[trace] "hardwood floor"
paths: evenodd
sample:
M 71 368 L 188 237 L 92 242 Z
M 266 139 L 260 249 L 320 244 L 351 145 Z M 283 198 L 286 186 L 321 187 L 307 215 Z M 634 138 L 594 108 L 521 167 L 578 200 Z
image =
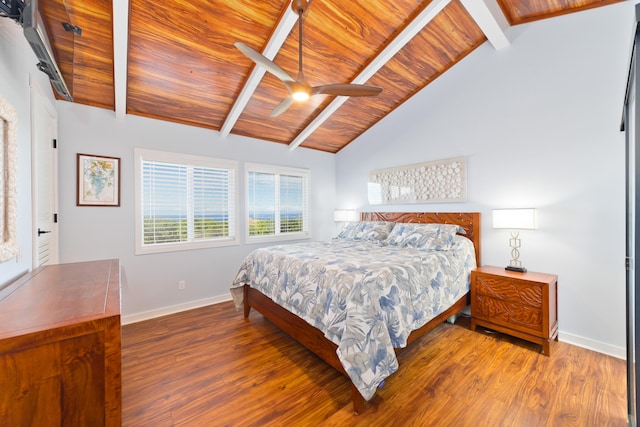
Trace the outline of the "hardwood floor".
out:
M 343 376 L 279 330 L 253 309 L 248 321 L 228 302 L 125 326 L 122 331 L 123 426 L 392 426 L 626 426 L 626 365 L 624 361 L 561 342 L 552 343 L 552 357 L 541 356 L 539 346 L 499 334 L 469 331 L 468 319 L 459 319 L 455 325 L 443 324 L 399 353 L 400 370 L 389 378 L 386 385 L 380 389 L 363 414 L 357 416 L 352 413 L 349 384 Z

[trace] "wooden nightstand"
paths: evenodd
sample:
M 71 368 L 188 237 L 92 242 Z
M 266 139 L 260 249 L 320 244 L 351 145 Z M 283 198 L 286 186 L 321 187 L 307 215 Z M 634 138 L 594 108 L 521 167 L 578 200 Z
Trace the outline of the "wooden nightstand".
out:
M 553 339 L 557 341 L 558 331 L 557 308 L 557 275 L 532 272 L 521 273 L 507 271 L 503 268 L 486 266 L 475 269 L 471 273 L 471 329 L 475 330 L 477 325 L 485 327 L 542 345 L 542 353 L 550 357 L 550 344 Z

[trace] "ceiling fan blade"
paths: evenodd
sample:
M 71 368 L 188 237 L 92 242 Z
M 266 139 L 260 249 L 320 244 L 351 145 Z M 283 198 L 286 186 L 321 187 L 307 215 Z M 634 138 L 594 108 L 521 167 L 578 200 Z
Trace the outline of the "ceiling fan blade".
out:
M 316 86 L 312 88 L 311 95 L 320 94 L 343 96 L 350 96 L 354 97 L 361 96 L 374 96 L 379 95 L 382 91 L 381 87 L 357 84 L 332 84 L 328 85 Z
M 275 118 L 287 111 L 294 101 L 305 101 L 312 95 L 321 94 L 337 96 L 353 97 L 374 96 L 379 95 L 382 91 L 382 87 L 358 84 L 333 84 L 310 87 L 303 73 L 303 27 L 304 17 L 312 0 L 292 0 L 291 5 L 293 11 L 297 13 L 299 30 L 298 37 L 298 76 L 295 80 L 285 71 L 268 58 L 241 42 L 234 43 L 235 47 L 255 63 L 263 67 L 269 72 L 281 80 L 285 85 L 289 93 L 270 113 L 270 117 Z
M 295 80 L 285 71 L 273 62 L 261 54 L 245 44 L 241 42 L 237 42 L 233 45 L 250 59 L 257 64 L 265 68 L 269 72 L 284 82 L 295 82 Z
M 276 106 L 272 112 L 271 111 L 270 117 L 273 118 L 278 116 L 285 112 L 292 104 L 294 99 L 290 96 L 285 97 L 282 102 Z

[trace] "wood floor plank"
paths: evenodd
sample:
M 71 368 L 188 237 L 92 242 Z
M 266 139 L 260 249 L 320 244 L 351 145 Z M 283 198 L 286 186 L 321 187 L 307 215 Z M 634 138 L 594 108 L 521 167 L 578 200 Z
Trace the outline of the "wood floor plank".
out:
M 624 361 L 560 342 L 553 342 L 551 358 L 540 354 L 540 346 L 481 329 L 471 332 L 468 319 L 459 319 L 455 325 L 444 323 L 397 355 L 401 369 L 389 378 L 360 416 L 352 413 L 350 385 L 344 377 L 255 312 L 246 320 L 230 301 L 122 327 L 122 347 L 123 426 L 130 426 L 361 426 L 395 425 L 410 426 L 477 426 L 481 419 L 483 425 L 526 426 L 626 426 L 626 365 Z

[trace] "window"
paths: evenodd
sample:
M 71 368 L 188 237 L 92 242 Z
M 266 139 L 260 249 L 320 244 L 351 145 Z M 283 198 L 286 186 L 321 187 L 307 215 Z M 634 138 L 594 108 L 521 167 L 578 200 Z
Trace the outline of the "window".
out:
M 308 188 L 309 174 L 308 170 L 254 164 L 246 164 L 247 202 L 247 241 L 252 243 L 279 240 L 288 240 L 309 238 L 308 223 Z
M 233 245 L 237 244 L 236 218 L 237 204 L 236 188 L 237 162 L 182 154 L 136 149 L 135 153 L 136 197 L 136 254 L 142 254 Z

